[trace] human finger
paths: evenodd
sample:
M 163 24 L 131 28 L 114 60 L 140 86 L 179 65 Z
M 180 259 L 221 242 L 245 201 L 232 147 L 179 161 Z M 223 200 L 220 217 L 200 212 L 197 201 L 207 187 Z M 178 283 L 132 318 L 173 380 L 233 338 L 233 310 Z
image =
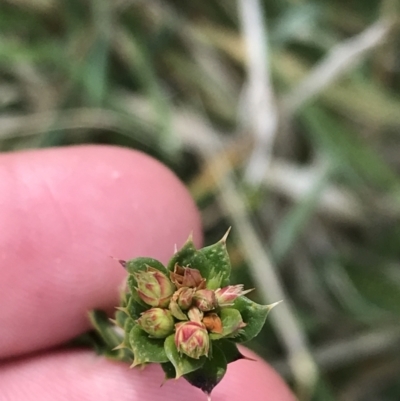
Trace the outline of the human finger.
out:
M 54 346 L 70 339 L 88 329 L 87 311 L 93 308 L 109 308 L 117 303 L 117 290 L 124 276 L 124 270 L 109 255 L 124 259 L 140 256 L 150 256 L 166 262 L 173 252 L 174 244 L 181 245 L 193 229 L 196 240 L 201 240 L 199 215 L 189 194 L 172 172 L 158 162 L 142 153 L 122 148 L 102 146 L 84 146 L 5 154 L 0 157 L 0 294 L 0 358 Z
M 69 352 L 59 352 L 7 363 L 0 367 L 0 386 L 4 398 L 8 401 L 104 401 L 114 399 L 121 401 L 162 401 L 166 400 L 181 401 L 205 401 L 206 397 L 201 391 L 193 387 L 183 379 L 169 381 L 161 387 L 163 380 L 163 374 L 160 367 L 155 365 L 148 366 L 143 369 L 129 369 L 128 365 L 112 362 L 87 351 L 73 351 Z M 212 392 L 212 401 L 241 401 L 245 399 L 253 401 L 295 401 L 295 398 L 283 381 L 270 366 L 258 359 L 257 361 L 242 360 L 229 364 L 227 374 Z

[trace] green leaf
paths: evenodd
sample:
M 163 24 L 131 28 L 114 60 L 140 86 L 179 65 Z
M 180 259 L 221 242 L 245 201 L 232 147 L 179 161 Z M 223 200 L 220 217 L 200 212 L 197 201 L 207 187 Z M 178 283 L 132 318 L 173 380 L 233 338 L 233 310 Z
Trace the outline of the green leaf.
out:
M 220 313 L 220 317 L 222 322 L 223 331 L 221 334 L 213 333 L 210 334 L 210 339 L 214 340 L 229 336 L 236 337 L 240 331 L 238 333 L 238 327 L 243 320 L 241 314 L 237 309 L 231 308 L 222 308 Z
M 163 340 L 149 338 L 147 333 L 142 330 L 138 325 L 135 325 L 130 332 L 129 337 L 130 345 L 134 354 L 134 360 L 132 366 L 135 366 L 143 364 L 152 362 L 157 363 L 161 363 L 168 362 L 168 358 L 165 352 L 163 344 Z
M 246 359 L 246 358 L 238 349 L 237 345 L 233 342 L 226 339 L 220 339 L 222 340 L 215 341 L 213 344 L 214 347 L 216 347 L 222 351 L 228 364 L 241 359 Z
M 246 323 L 246 327 L 244 327 L 234 339 L 235 342 L 245 342 L 250 340 L 256 336 L 260 331 L 265 323 L 267 316 L 269 312 L 276 304 L 268 305 L 260 305 L 252 301 L 244 296 L 240 296 L 235 300 L 233 308 L 237 309 L 240 313 L 244 322 Z
M 122 336 L 116 333 L 115 327 L 111 322 L 105 312 L 100 310 L 93 310 L 89 312 L 89 318 L 93 326 L 97 331 L 100 335 L 104 341 L 111 349 L 119 345 L 122 341 Z
M 128 303 L 131 296 L 132 295 L 128 292 L 127 292 L 125 288 L 124 289 L 120 291 L 120 306 L 124 307 Z
M 168 264 L 168 270 L 173 271 L 176 263 L 183 267 L 188 267 L 196 269 L 200 271 L 202 277 L 208 279 L 210 275 L 210 266 L 208 261 L 206 257 L 202 252 L 198 251 L 195 247 L 191 235 L 182 248 L 176 252 Z
M 125 337 L 124 335 L 123 343 L 127 348 L 131 348 L 130 342 L 129 335 L 131 331 L 136 324 L 132 319 L 128 317 L 125 322 L 124 327 Z
M 146 271 L 149 266 L 158 270 L 165 274 L 168 273 L 166 269 L 163 264 L 155 259 L 151 258 L 143 257 L 139 257 L 126 262 L 126 266 L 125 267 L 129 274 L 127 281 L 127 285 L 131 292 L 131 296 L 138 304 L 145 305 L 138 295 L 136 290 L 137 282 L 133 274 L 140 271 Z
M 132 274 L 130 274 L 127 279 L 127 285 L 131 292 L 130 295 L 131 295 L 130 300 L 132 299 L 137 303 L 145 307 L 146 304 L 144 303 L 137 293 L 136 286 L 137 288 L 137 282 L 135 278 Z
M 204 254 L 209 262 L 210 268 L 209 278 L 207 282 L 207 288 L 214 290 L 229 285 L 229 281 L 231 270 L 231 266 L 229 257 L 226 246 L 226 238 L 229 232 L 228 231 L 221 240 L 214 244 L 210 246 L 201 249 L 200 252 Z
M 130 298 L 126 307 L 126 312 L 133 320 L 137 320 L 140 316 L 140 314 L 150 308 L 147 304 L 146 306 L 141 302 L 136 301 L 135 297 L 134 296 L 130 297 Z
M 117 310 L 115 314 L 115 319 L 116 323 L 119 327 L 123 328 L 125 325 L 126 320 L 129 318 L 128 314 L 123 311 L 119 310 Z
M 221 349 L 215 346 L 213 351 L 213 355 L 212 359 L 208 359 L 201 368 L 193 372 L 184 375 L 185 379 L 194 386 L 199 388 L 208 395 L 209 395 L 217 384 L 221 381 L 225 374 L 227 369 L 227 361 Z
M 140 257 L 133 259 L 126 262 L 126 266 L 125 267 L 129 274 L 131 274 L 135 273 L 139 271 L 146 271 L 148 266 L 149 266 L 158 270 L 165 274 L 167 273 L 167 271 L 163 264 L 157 260 L 152 258 L 144 257 Z
M 175 378 L 178 378 L 186 374 L 194 371 L 198 369 L 203 366 L 207 358 L 204 356 L 198 359 L 191 358 L 184 354 L 180 354 L 177 349 L 174 338 L 174 333 L 165 339 L 164 348 L 169 360 L 173 365 L 175 369 L 176 373 Z
M 174 366 L 171 362 L 165 362 L 167 363 L 162 363 L 161 366 L 165 374 L 164 382 L 171 379 L 175 379 L 176 377 L 176 372 Z
M 103 344 L 100 344 L 96 347 L 99 352 L 100 353 L 111 359 L 125 361 L 130 362 L 132 359 L 132 355 L 129 349 L 124 348 L 114 349 L 117 347 L 121 346 L 124 340 L 122 336 L 117 333 L 114 325 L 110 321 L 106 313 L 100 310 L 94 310 L 89 313 L 89 317 L 91 322 L 97 333 L 100 337 Z

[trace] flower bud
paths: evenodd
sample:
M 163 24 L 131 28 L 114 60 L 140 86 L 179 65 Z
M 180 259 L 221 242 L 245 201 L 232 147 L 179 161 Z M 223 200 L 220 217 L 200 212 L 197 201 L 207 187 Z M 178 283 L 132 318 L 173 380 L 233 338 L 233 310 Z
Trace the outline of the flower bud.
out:
M 192 304 L 193 297 L 195 292 L 195 289 L 186 287 L 182 287 L 176 292 L 178 295 L 177 302 L 178 304 L 182 310 L 186 310 L 190 308 Z
M 222 288 L 216 290 L 215 293 L 216 298 L 219 306 L 231 306 L 236 298 L 245 294 L 246 294 L 253 290 L 251 289 L 243 291 L 243 286 L 244 285 L 241 284 L 237 285 L 232 285 Z
M 206 315 L 205 315 L 202 321 L 208 331 L 215 333 L 222 334 L 223 330 L 222 322 L 219 316 L 215 313 L 210 313 Z
M 192 306 L 187 313 L 190 321 L 201 323 L 203 319 L 204 313 L 198 309 L 199 308 Z
M 169 308 L 172 314 L 176 319 L 181 320 L 187 320 L 187 316 L 183 312 L 183 310 L 187 310 L 191 306 L 193 297 L 195 290 L 187 287 L 182 287 L 174 293 L 169 304 Z
M 206 289 L 202 289 L 197 291 L 194 295 L 193 300 L 194 305 L 198 307 L 201 311 L 209 311 L 213 309 L 217 306 L 217 302 L 216 297 L 214 291 Z
M 168 310 L 159 308 L 152 308 L 140 314 L 141 316 L 137 321 L 140 327 L 150 335 L 150 337 L 157 338 L 165 338 L 174 331 L 174 322 L 173 318 L 171 314 Z
M 137 288 L 137 292 L 140 298 L 147 304 L 154 307 L 167 307 L 175 288 L 167 276 L 158 270 L 148 266 L 147 271 L 140 271 L 134 274 L 138 286 Z
M 199 270 L 186 267 L 182 267 L 177 264 L 175 264 L 174 268 L 174 272 L 171 272 L 170 275 L 171 281 L 175 284 L 177 288 L 185 287 L 201 289 L 201 288 L 205 288 L 205 279 L 201 275 Z
M 201 323 L 189 321 L 190 322 L 185 322 L 176 324 L 175 340 L 175 344 L 179 352 L 187 355 L 192 358 L 197 359 L 204 355 L 208 355 L 210 343 L 209 337 L 206 329 Z

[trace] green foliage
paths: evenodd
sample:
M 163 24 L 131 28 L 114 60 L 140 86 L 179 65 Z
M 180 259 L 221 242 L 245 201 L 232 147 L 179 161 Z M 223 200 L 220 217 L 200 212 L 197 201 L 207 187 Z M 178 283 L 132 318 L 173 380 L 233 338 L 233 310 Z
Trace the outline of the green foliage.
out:
M 133 295 L 133 292 L 126 307 L 126 312 L 131 318 L 131 319 L 135 320 L 139 318 L 141 313 L 145 311 L 147 308 L 139 297 Z M 139 301 L 135 300 L 139 298 Z M 131 275 L 130 278 L 132 277 Z
M 225 244 L 226 237 L 212 246 L 197 250 L 190 236 L 183 247 L 174 254 L 168 265 L 170 277 L 162 264 L 153 259 L 141 257 L 121 264 L 126 268 L 129 275 L 127 282 L 129 292 L 121 295 L 121 305 L 117 310 L 114 323 L 123 331 L 118 331 L 107 318 L 104 313 L 94 311 L 91 315 L 93 324 L 105 341 L 103 353 L 108 356 L 132 362 L 132 367 L 153 363 L 159 363 L 165 371 L 165 380 L 182 377 L 209 394 L 224 376 L 227 364 L 243 358 L 235 345 L 224 338 L 231 338 L 233 342 L 249 340 L 257 334 L 263 325 L 270 307 L 259 305 L 242 296 L 246 292 L 241 285 L 229 286 L 230 263 Z M 154 308 L 153 298 L 143 296 L 144 291 L 158 299 L 163 295 L 163 303 Z M 186 294 L 184 310 L 179 309 L 178 302 L 182 294 Z M 165 289 L 173 291 L 162 295 Z M 173 312 L 177 307 L 180 313 Z M 158 270 L 149 270 L 150 266 Z M 198 299 L 202 299 L 201 306 Z
M 95 347 L 98 353 L 102 354 L 111 359 L 117 360 L 121 360 L 126 362 L 130 362 L 132 358 L 132 354 L 130 350 L 124 348 L 116 349 L 124 340 L 123 336 L 119 335 L 115 329 L 115 327 L 104 312 L 99 310 L 94 310 L 89 313 L 89 318 L 98 335 L 100 336 L 100 341 L 97 341 L 97 338 L 91 339 L 90 341 Z
M 149 337 L 147 333 L 142 330 L 137 324 L 131 330 L 129 334 L 129 339 L 130 345 L 134 355 L 134 359 L 133 366 L 135 366 L 147 363 L 164 363 L 170 360 L 165 351 L 164 348 L 163 342 L 158 339 L 153 339 Z
M 148 267 L 151 267 L 156 269 L 160 271 L 165 274 L 166 272 L 166 268 L 159 261 L 152 258 L 144 257 L 140 257 L 126 262 L 126 268 L 127 272 L 131 275 L 139 271 L 146 271 Z M 135 285 L 135 282 L 133 282 L 133 285 Z
M 189 238 L 180 250 L 173 256 L 168 264 L 168 270 L 173 271 L 176 263 L 183 267 L 188 267 L 193 268 L 199 270 L 202 276 L 207 279 L 210 277 L 211 267 L 209 261 L 204 254 L 196 249 L 191 236 Z
M 240 342 L 245 342 L 250 340 L 256 336 L 260 331 L 264 324 L 271 307 L 267 305 L 266 306 L 257 304 L 246 297 L 242 296 L 235 300 L 234 306 L 240 313 L 246 325 L 243 329 L 240 330 L 239 334 L 235 337 L 235 341 Z
M 105 342 L 111 349 L 119 345 L 122 340 L 122 336 L 118 335 L 114 329 L 113 325 L 109 320 L 105 312 L 98 310 L 94 310 L 89 313 L 90 322 L 93 326 L 101 336 Z
M 211 338 L 216 339 L 227 337 L 237 337 L 239 334 L 241 329 L 239 330 L 242 320 L 242 316 L 240 311 L 233 308 L 229 308 L 223 307 L 220 313 L 221 322 L 222 320 L 223 332 L 220 334 L 216 334 L 214 333 L 210 334 Z
M 212 245 L 201 249 L 200 252 L 204 254 L 210 265 L 211 269 L 209 276 L 210 277 L 207 283 L 207 288 L 212 289 L 216 289 L 227 286 L 229 284 L 230 278 L 231 265 L 228 253 L 227 251 L 225 238 Z
M 223 352 L 216 346 L 213 350 L 213 354 L 212 359 L 206 360 L 204 364 L 201 368 L 196 370 L 195 372 L 189 373 L 184 376 L 191 384 L 203 390 L 206 394 L 210 394 L 216 385 L 221 381 L 225 374 L 227 369 L 227 362 Z
M 221 350 L 228 364 L 236 361 L 245 358 L 238 349 L 237 345 L 232 341 L 227 339 L 223 339 L 213 342 L 214 346 L 214 350 L 216 346 L 219 350 Z

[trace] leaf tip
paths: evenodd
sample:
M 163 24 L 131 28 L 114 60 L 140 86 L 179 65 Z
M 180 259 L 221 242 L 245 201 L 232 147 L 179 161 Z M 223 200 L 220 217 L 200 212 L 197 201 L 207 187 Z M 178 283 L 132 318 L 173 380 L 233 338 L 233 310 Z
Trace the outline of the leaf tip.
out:
M 193 230 L 192 230 L 189 235 L 187 241 L 188 242 L 193 242 Z
M 118 262 L 124 269 L 126 269 L 127 261 L 120 259 L 119 259 L 115 257 L 110 255 L 109 257 L 114 260 Z
M 268 310 L 268 312 L 278 305 L 284 301 L 282 300 L 279 301 L 268 305 L 266 305 L 266 307 Z
M 119 324 L 117 320 L 111 318 L 107 319 L 113 324 L 116 326 L 123 328 L 119 325 Z
M 183 372 L 176 367 L 176 373 L 175 380 L 179 379 L 180 378 L 183 376 Z
M 122 343 L 117 346 L 113 348 L 112 347 L 112 351 L 120 350 L 123 349 L 127 348 L 124 343 Z
M 147 363 L 142 363 L 144 362 L 136 359 L 136 357 L 133 361 L 133 363 L 128 367 L 131 369 L 135 367 L 139 367 L 142 371 L 143 370 L 146 364 Z
M 230 226 L 224 235 L 220 240 L 219 242 L 220 242 L 224 244 L 225 244 L 229 234 L 231 230 L 231 228 Z

